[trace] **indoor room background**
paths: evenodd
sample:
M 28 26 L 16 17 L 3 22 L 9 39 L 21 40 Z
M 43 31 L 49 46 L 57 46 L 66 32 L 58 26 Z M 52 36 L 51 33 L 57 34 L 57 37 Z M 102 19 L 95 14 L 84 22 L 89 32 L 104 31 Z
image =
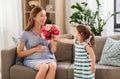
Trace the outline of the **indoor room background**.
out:
M 8 49 L 12 47 L 16 46 L 14 42 L 13 41 L 13 37 L 18 38 L 19 35 L 23 29 L 23 18 L 24 20 L 23 15 L 23 4 L 22 0 L 0 0 L 0 52 L 2 48 L 3 49 Z M 64 2 L 62 9 L 63 11 L 65 21 L 64 22 L 64 26 L 59 26 L 64 32 L 62 34 L 68 33 L 73 34 L 74 30 L 73 24 L 70 23 L 69 20 L 70 22 L 70 18 L 71 14 L 75 11 L 72 9 L 71 10 L 71 6 L 77 2 L 80 3 L 81 1 L 85 1 L 88 2 L 88 5 L 91 10 L 95 11 L 97 6 L 95 0 L 63 0 Z M 104 19 L 106 19 L 109 15 L 110 17 L 110 14 L 114 12 L 114 0 L 100 0 L 100 1 L 102 5 L 102 6 L 103 15 L 100 16 Z M 102 36 L 111 35 L 115 34 L 114 33 L 114 17 L 112 17 L 107 23 L 105 28 L 104 29 L 103 33 L 102 31 Z M 0 65 L 0 72 L 1 70 L 1 64 Z M 1 55 L 0 55 L 0 59 L 1 59 Z M 58 4 L 60 3 L 55 3 Z M 59 8 L 61 8 L 60 6 Z M 58 10 L 59 12 L 59 9 Z M 0 53 L 1 54 L 1 51 Z M 1 61 L 0 62 L 1 63 Z

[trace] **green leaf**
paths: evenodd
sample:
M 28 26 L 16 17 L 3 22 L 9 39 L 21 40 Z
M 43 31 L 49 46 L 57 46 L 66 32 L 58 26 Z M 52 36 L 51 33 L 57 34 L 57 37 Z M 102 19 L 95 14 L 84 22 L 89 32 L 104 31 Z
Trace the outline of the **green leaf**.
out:
M 97 5 L 100 6 L 101 5 L 99 1 L 100 0 L 96 0 Z
M 77 2 L 76 5 L 72 5 L 71 7 L 72 9 L 76 9 L 80 11 L 83 11 L 82 5 L 81 7 Z
M 82 4 L 86 7 L 88 4 L 89 3 L 83 2 L 80 3 Z

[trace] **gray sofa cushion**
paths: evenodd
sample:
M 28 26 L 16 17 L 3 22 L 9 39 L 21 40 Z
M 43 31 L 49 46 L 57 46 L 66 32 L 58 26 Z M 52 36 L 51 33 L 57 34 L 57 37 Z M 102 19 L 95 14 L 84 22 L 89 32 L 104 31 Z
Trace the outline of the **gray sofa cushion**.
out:
M 73 53 L 73 45 L 62 43 L 58 42 L 57 46 L 57 50 L 55 54 L 55 56 L 58 62 L 59 62 L 62 61 L 60 62 L 65 61 L 70 61 L 71 62 L 73 58 L 72 59 Z M 72 39 L 73 36 L 70 34 L 66 34 L 61 36 L 60 37 Z
M 74 79 L 74 64 L 72 64 L 69 66 L 68 73 L 68 79 Z
M 106 37 L 97 36 L 96 39 L 96 43 L 94 48 L 93 49 L 96 57 L 96 61 L 97 63 L 100 59 L 101 55 L 104 45 L 105 41 L 106 41 Z
M 10 75 L 11 79 L 34 79 L 35 75 L 36 75 L 37 71 L 31 68 L 27 67 L 23 65 L 13 65 L 10 69 Z M 71 62 L 58 62 L 57 64 L 56 77 L 55 75 L 56 78 L 54 79 L 68 79 L 68 75 L 67 77 L 69 68 L 71 66 Z M 70 71 L 69 73 L 71 73 Z
M 96 64 L 96 69 L 95 78 L 98 79 L 120 79 L 120 67 L 109 66 Z
M 58 62 L 57 64 L 56 77 L 55 75 L 56 78 L 54 79 L 68 79 L 68 70 L 71 64 L 70 62 Z
M 23 65 L 13 65 L 10 69 L 10 75 L 11 79 L 34 79 L 35 76 L 37 72 L 36 70 L 30 68 Z
M 96 44 L 94 48 L 93 48 L 96 58 L 96 62 L 100 61 L 101 56 L 103 48 L 105 44 L 107 37 L 110 37 L 117 40 L 120 40 L 120 35 L 117 35 L 113 36 L 96 36 Z

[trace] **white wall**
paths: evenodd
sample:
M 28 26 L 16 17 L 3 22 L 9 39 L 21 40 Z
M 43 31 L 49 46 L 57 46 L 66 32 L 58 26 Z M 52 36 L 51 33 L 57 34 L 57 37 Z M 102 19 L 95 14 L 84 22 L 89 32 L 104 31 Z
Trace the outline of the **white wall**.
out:
M 100 0 L 101 2 L 102 5 L 103 3 L 102 7 L 103 5 L 104 13 L 104 17 L 103 15 L 104 19 L 105 19 L 110 16 L 110 13 L 111 15 L 114 11 L 114 0 L 110 0 L 108 4 L 108 0 Z M 110 36 L 108 35 L 113 35 L 114 33 L 114 17 L 113 17 L 111 18 L 110 18 L 105 27 L 102 35 L 104 36 L 105 35 Z
M 83 0 L 66 0 L 66 27 L 67 33 L 73 34 L 74 30 L 75 29 L 71 26 L 73 25 L 69 23 L 70 19 L 70 17 L 69 19 L 70 15 L 74 12 L 73 11 L 70 7 L 72 6 L 70 5 L 76 4 L 74 3 L 79 2 L 83 1 Z M 103 16 L 100 16 L 104 19 L 106 19 L 109 15 L 109 13 L 113 13 L 114 11 L 114 0 L 110 0 L 108 3 L 108 0 L 100 0 L 100 2 L 102 5 L 102 11 L 104 11 L 103 14 Z M 109 36 L 107 35 L 113 35 L 114 31 L 114 21 L 113 16 L 107 23 L 105 27 L 103 33 L 102 31 L 102 36 L 107 36 L 105 35 Z M 96 0 L 84 0 L 85 1 L 88 2 L 88 6 L 89 6 L 91 10 L 95 11 L 97 6 L 96 4 Z

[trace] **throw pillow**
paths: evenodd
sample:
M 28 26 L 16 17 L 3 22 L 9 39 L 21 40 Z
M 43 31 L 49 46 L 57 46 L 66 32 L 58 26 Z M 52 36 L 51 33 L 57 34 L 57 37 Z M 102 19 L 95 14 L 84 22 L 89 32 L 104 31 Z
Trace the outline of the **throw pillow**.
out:
M 116 66 L 120 66 L 120 40 L 115 40 L 111 38 L 107 38 L 106 42 L 104 46 L 101 58 L 99 62 L 97 63 L 100 64 L 109 65 Z
M 18 64 L 22 65 L 23 63 L 23 58 L 19 57 L 16 56 L 15 63 Z M 12 38 L 13 42 L 17 48 L 18 42 L 17 38 L 13 37 Z

